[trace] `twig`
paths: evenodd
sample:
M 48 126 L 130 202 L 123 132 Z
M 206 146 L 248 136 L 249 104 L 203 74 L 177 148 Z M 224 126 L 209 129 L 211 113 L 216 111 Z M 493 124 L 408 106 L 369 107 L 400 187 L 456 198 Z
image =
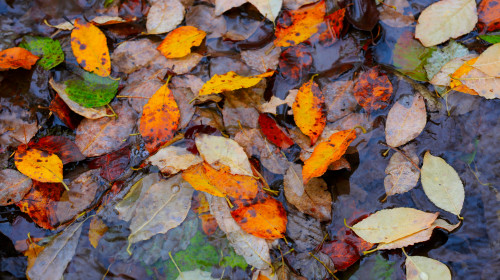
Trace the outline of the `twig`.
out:
M 421 168 L 412 160 L 405 154 L 403 152 L 396 148 L 388 145 L 389 144 L 382 143 L 378 143 L 381 144 L 391 149 L 392 149 L 397 152 L 404 156 L 408 161 L 420 171 L 421 171 Z

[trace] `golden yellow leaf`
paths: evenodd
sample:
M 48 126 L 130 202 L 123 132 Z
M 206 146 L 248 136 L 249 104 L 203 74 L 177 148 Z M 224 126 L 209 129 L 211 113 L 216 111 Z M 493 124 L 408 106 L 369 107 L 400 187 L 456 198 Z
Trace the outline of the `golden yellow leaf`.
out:
M 210 183 L 209 179 L 205 173 L 205 169 L 202 163 L 190 167 L 182 172 L 182 178 L 186 181 L 196 190 L 205 192 L 218 197 L 224 197 L 227 195 L 215 186 Z
M 232 71 L 222 75 L 215 74 L 210 80 L 205 83 L 199 92 L 199 96 L 221 93 L 227 91 L 232 91 L 243 88 L 249 88 L 258 84 L 263 78 L 271 76 L 274 74 L 274 71 L 267 72 L 259 75 L 254 76 L 246 77 L 241 76 Z
M 62 182 L 63 178 L 63 164 L 60 158 L 55 154 L 51 154 L 45 151 L 36 149 L 27 148 L 27 145 L 20 145 L 14 157 L 15 165 L 20 172 L 34 180 L 41 182 Z
M 88 236 L 89 236 L 89 240 L 91 244 L 94 248 L 97 248 L 99 241 L 106 232 L 107 232 L 108 228 L 104 222 L 96 216 L 94 216 L 91 221 Z
M 157 49 L 167 58 L 180 58 L 185 56 L 191 53 L 191 47 L 195 46 L 199 46 L 205 37 L 206 33 L 198 28 L 191 26 L 183 26 L 174 30 L 169 33 L 158 47 Z

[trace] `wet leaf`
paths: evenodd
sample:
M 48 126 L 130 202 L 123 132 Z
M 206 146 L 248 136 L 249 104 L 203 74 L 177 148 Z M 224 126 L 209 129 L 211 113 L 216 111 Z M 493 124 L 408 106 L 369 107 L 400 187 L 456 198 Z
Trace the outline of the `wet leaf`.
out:
M 393 63 L 395 67 L 397 67 L 400 72 L 418 81 L 427 81 L 428 77 L 424 68 L 427 65 L 433 65 L 426 62 L 429 56 L 433 53 L 434 49 L 423 47 L 419 41 L 413 38 L 413 33 L 409 31 L 405 31 L 398 39 L 393 51 Z
M 26 270 L 29 271 L 35 262 L 35 261 L 39 254 L 43 251 L 45 247 L 37 245 L 35 242 L 30 242 L 27 250 L 23 252 L 24 256 L 26 256 L 28 260 L 26 261 L 28 262 Z
M 304 184 L 307 184 L 311 178 L 318 177 L 324 174 L 330 164 L 340 159 L 346 151 L 350 144 L 356 137 L 356 133 L 354 129 L 335 132 L 327 140 L 318 144 L 309 158 L 304 162 L 304 166 L 302 172 L 302 176 Z
M 25 145 L 20 145 L 16 151 L 14 159 L 16 167 L 20 172 L 34 180 L 42 182 L 62 182 L 63 178 L 63 174 L 62 170 L 63 164 L 60 158 L 56 154 L 52 154 L 42 150 L 29 148 Z
M 177 28 L 168 34 L 162 42 L 157 49 L 167 58 L 180 58 L 185 56 L 191 53 L 191 47 L 200 45 L 206 35 L 205 31 L 200 30 L 195 27 L 191 26 L 184 26 Z
M 202 163 L 204 168 L 206 177 L 212 186 L 214 186 L 223 193 L 228 196 L 235 199 L 240 200 L 250 200 L 256 197 L 259 188 L 258 181 L 254 177 L 245 175 L 231 174 L 229 167 L 225 166 L 220 166 L 220 170 L 216 170 L 206 163 Z
M 325 235 L 322 230 L 320 222 L 316 219 L 305 214 L 290 207 L 287 210 L 287 230 L 286 234 L 288 238 L 292 239 L 294 242 L 294 248 L 299 252 L 305 252 L 314 250 L 316 247 L 322 243 Z
M 354 235 L 351 230 L 346 231 L 342 231 L 340 235 L 338 233 L 334 240 L 325 243 L 322 247 L 321 251 L 329 256 L 332 260 L 336 270 L 345 270 L 355 263 L 360 259 L 363 254 L 363 251 L 370 249 L 374 244 L 367 242 L 360 238 Z
M 353 112 L 358 104 L 353 94 L 353 89 L 354 83 L 349 80 L 340 80 L 328 84 L 322 88 L 325 96 L 325 100 L 327 115 L 327 122 L 334 122 L 344 117 Z
M 417 93 L 414 96 L 406 95 L 400 98 L 393 106 L 387 115 L 386 128 L 385 132 L 387 144 L 393 147 L 398 147 L 407 143 L 417 137 L 423 130 L 426 124 L 427 118 L 425 103 L 423 97 Z
M 274 71 L 266 72 L 266 73 L 254 76 L 246 77 L 241 76 L 232 71 L 222 75 L 215 74 L 210 80 L 205 83 L 199 92 L 197 96 L 204 96 L 206 95 L 222 93 L 226 91 L 234 91 L 238 89 L 245 88 L 249 88 L 254 86 L 258 84 L 263 78 L 271 76 L 274 74 Z
M 118 45 L 111 55 L 112 66 L 114 71 L 121 72 L 129 74 L 154 64 L 154 61 L 165 61 L 160 52 L 157 51 L 157 44 L 152 42 L 150 39 L 145 38 L 140 40 L 130 41 L 125 41 Z
M 454 59 L 459 57 L 463 57 L 469 54 L 469 50 L 461 44 L 451 40 L 448 45 L 440 49 L 434 50 L 429 58 L 428 58 L 424 67 L 427 73 L 428 80 L 432 80 L 435 76 L 445 64 Z
M 182 172 L 182 176 L 184 180 L 185 180 L 196 190 L 205 192 L 214 196 L 221 197 L 225 197 L 226 193 L 218 188 L 216 185 L 212 185 L 207 175 L 206 176 L 205 168 L 203 164 L 197 164 L 189 168 Z
M 273 43 L 270 43 L 265 46 L 259 49 L 255 50 L 249 50 L 241 51 L 241 58 L 247 65 L 256 70 L 260 73 L 266 73 L 269 69 L 276 70 L 278 65 L 279 59 L 281 52 L 281 48 L 276 48 Z
M 265 114 L 259 114 L 259 125 L 261 128 L 262 132 L 270 142 L 274 144 L 282 149 L 286 149 L 294 144 L 290 137 L 283 132 L 274 119 L 269 116 Z
M 109 52 L 105 35 L 102 31 L 91 23 L 85 22 L 79 19 L 77 19 L 74 24 L 74 28 L 71 33 L 71 45 L 73 53 L 82 68 L 99 76 L 106 77 L 110 75 L 111 71 L 111 64 Z
M 136 182 L 134 184 L 130 189 L 124 198 L 116 205 L 115 209 L 118 211 L 120 219 L 126 221 L 130 221 L 134 214 L 137 208 L 138 200 L 156 183 L 161 179 L 159 173 L 151 173 L 142 178 Z
M 295 122 L 302 132 L 311 139 L 311 145 L 315 144 L 319 136 L 321 135 L 326 124 L 326 114 L 325 109 L 324 96 L 319 87 L 312 79 L 301 86 L 292 107 Z
M 311 54 L 311 48 L 308 46 L 302 44 L 288 48 L 280 54 L 279 67 L 281 73 L 286 79 L 290 79 L 292 81 L 298 82 L 302 77 L 306 76 L 313 64 L 313 58 Z
M 493 45 L 489 47 L 482 53 L 480 55 L 476 61 L 472 66 L 477 69 L 481 71 L 489 76 L 496 77 L 500 77 L 500 43 Z
M 410 190 L 416 186 L 418 182 L 420 175 L 420 171 L 400 153 L 395 153 L 391 158 L 388 165 L 385 170 L 385 172 L 387 175 L 384 180 L 384 185 L 387 196 L 404 193 Z M 405 147 L 403 151 L 415 164 L 419 165 L 419 159 L 416 154 L 414 145 L 409 147 Z
M 487 99 L 500 98 L 500 77 L 494 77 L 486 75 L 485 73 L 470 66 L 475 60 L 469 60 L 462 65 L 456 72 L 452 74 L 452 80 L 450 86 L 455 90 L 467 93 L 473 95 L 478 95 L 483 97 Z
M 310 40 L 313 42 L 318 41 L 322 46 L 327 47 L 332 45 L 341 37 L 344 24 L 344 20 L 346 9 L 342 8 L 326 16 L 324 22 L 320 25 L 318 29 L 318 33 L 312 36 Z
M 439 72 L 437 72 L 429 82 L 434 85 L 441 86 L 448 86 L 452 82 L 451 75 L 457 71 L 465 62 L 471 60 L 469 59 L 477 58 L 477 55 L 467 55 L 467 56 L 455 58 L 451 60 L 444 65 L 440 68 Z
M 482 0 L 478 7 L 478 11 L 479 25 L 480 31 L 485 31 L 492 32 L 500 29 L 500 4 L 498 0 Z
M 271 21 L 274 22 L 279 13 L 280 12 L 283 0 L 216 0 L 215 3 L 216 7 L 215 8 L 215 14 L 220 15 L 234 7 L 238 7 L 242 5 L 247 2 L 251 3 L 252 5 L 256 7 L 263 16 L 267 18 Z
M 64 61 L 64 54 L 61 47 L 59 41 L 44 37 L 26 36 L 23 38 L 23 42 L 19 46 L 26 49 L 35 55 L 42 58 L 37 62 L 41 66 L 46 70 L 49 70 L 55 67 Z
M 27 50 L 23 48 L 17 47 L 6 49 L 7 50 L 0 51 L 0 71 L 3 71 L 11 69 L 17 69 L 21 67 L 29 70 L 37 61 L 40 58 Z
M 94 159 L 89 163 L 89 168 L 101 168 L 100 176 L 109 181 L 109 182 L 113 182 L 118 179 L 126 170 L 129 165 L 131 153 L 130 146 L 126 146 L 116 151 Z
M 174 146 L 168 146 L 161 149 L 155 154 L 148 158 L 148 162 L 159 167 L 162 173 L 169 174 L 175 174 L 179 172 L 187 169 L 192 166 L 196 165 L 204 161 L 201 157 L 190 152 L 185 148 Z
M 433 156 L 427 151 L 424 157 L 421 178 L 423 188 L 428 198 L 437 206 L 442 209 L 459 216 L 463 206 L 465 194 L 463 184 L 455 170 L 447 163 L 442 158 Z
M 112 79 L 108 77 L 101 77 L 91 73 L 85 72 L 82 77 L 82 79 L 73 79 L 65 81 L 64 83 L 66 87 L 64 90 L 72 101 L 74 101 L 80 105 L 87 108 L 103 106 L 107 104 L 113 99 L 117 92 L 119 84 L 119 80 Z
M 361 30 L 371 31 L 375 26 L 379 19 L 379 12 L 376 6 L 376 2 L 371 0 L 356 0 L 352 2 L 352 5 L 347 6 L 347 20 L 355 27 Z
M 51 112 L 55 114 L 66 126 L 72 130 L 75 130 L 82 119 L 82 116 L 78 115 L 73 111 L 71 109 L 59 95 L 58 93 L 51 102 L 49 108 Z M 79 105 L 73 102 L 75 105 L 79 106 Z M 83 109 L 87 109 L 82 107 L 81 107 Z M 105 113 L 105 110 L 102 111 Z
M 203 192 L 196 192 L 193 196 L 192 206 L 192 210 L 198 214 L 198 218 L 201 219 L 203 232 L 208 236 L 213 235 L 218 227 L 217 222 L 213 216 L 210 212 L 210 208 L 206 196 Z
M 386 74 L 380 72 L 379 67 L 374 67 L 368 71 L 361 74 L 354 87 L 354 95 L 359 104 L 368 112 L 369 112 L 387 107 L 393 92 L 393 87 Z
M 494 44 L 500 43 L 500 35 L 480 35 L 479 37 L 483 40 L 489 43 Z
M 191 279 L 206 280 L 216 280 L 219 278 L 212 278 L 211 275 L 212 274 L 211 272 L 203 271 L 199 269 L 195 269 L 197 270 L 187 271 L 183 271 L 182 274 L 177 277 L 177 280 Z
M 427 213 L 416 209 L 401 207 L 397 208 L 380 210 L 352 226 L 351 228 L 358 236 L 371 243 L 388 243 L 405 237 L 429 228 L 436 219 L 439 213 Z
M 167 84 L 165 84 L 151 97 L 143 109 L 143 113 L 141 117 L 139 130 L 146 144 L 146 148 L 150 154 L 154 154 L 160 147 L 172 139 L 178 127 L 180 119 L 180 114 L 179 109 L 172 93 Z
M 61 160 L 63 164 L 84 160 L 86 158 L 81 153 L 77 146 L 69 139 L 65 137 L 61 136 L 46 136 L 41 138 L 35 143 L 29 143 L 28 146 L 33 149 L 37 149 L 45 151 L 52 154 L 56 154 Z
M 5 169 L 0 171 L 0 205 L 7 205 L 19 202 L 30 191 L 32 184 L 32 180 L 28 177 L 15 170 L 11 169 Z
M 185 12 L 184 6 L 177 0 L 159 0 L 153 2 L 148 14 L 147 17 L 146 27 L 149 34 L 160 34 L 168 32 L 172 30 L 183 21 Z
M 242 5 L 248 1 L 246 0 L 215 0 L 215 14 L 218 16 L 222 15 L 225 12 L 235 7 L 238 7 Z
M 432 4 L 423 10 L 418 19 L 418 23 L 415 30 L 415 38 L 419 39 L 425 47 L 437 45 L 446 41 L 451 38 L 456 38 L 472 31 L 478 20 L 476 6 L 476 2 L 472 0 L 442 0 Z
M 427 257 L 415 256 L 408 256 L 405 262 L 406 270 L 406 274 L 407 280 L 432 279 L 450 280 L 452 279 L 450 271 L 448 267 L 444 264 L 436 260 Z
M 479 95 L 476 91 L 470 88 L 466 85 L 462 83 L 462 76 L 466 76 L 470 72 L 473 70 L 472 65 L 476 62 L 478 55 L 471 55 L 470 57 L 468 56 L 466 61 L 457 69 L 450 75 L 450 86 L 453 90 L 463 92 L 472 95 Z M 478 76 L 483 77 L 483 78 L 488 76 L 477 69 L 476 71 L 472 71 Z M 473 85 L 478 86 L 486 83 L 482 82 L 472 82 Z M 487 84 L 490 85 L 490 82 L 486 81 Z M 471 82 L 468 83 L 471 84 Z
M 286 47 L 296 45 L 310 38 L 315 33 L 318 31 L 319 26 L 324 20 L 326 9 L 325 1 L 320 1 L 319 3 L 312 5 L 306 6 L 294 11 L 287 11 L 283 13 L 282 17 L 278 20 L 275 33 L 276 38 L 274 42 L 275 46 Z
M 106 225 L 101 219 L 96 216 L 94 216 L 91 220 L 89 230 L 88 237 L 89 235 L 89 240 L 91 244 L 94 248 L 97 248 L 99 241 L 107 231 L 109 229 Z
M 84 222 L 75 222 L 69 226 L 59 235 L 53 239 L 50 243 L 45 246 L 44 250 L 40 252 L 35 260 L 33 265 L 30 270 L 27 270 L 26 274 L 30 279 L 45 280 L 61 279 L 65 270 L 75 253 L 81 233 Z
M 271 97 L 270 101 L 262 104 L 258 106 L 259 111 L 262 113 L 266 113 L 277 114 L 277 110 L 276 112 L 277 107 L 281 105 L 286 104 L 291 108 L 292 107 L 298 93 L 298 90 L 291 90 L 288 94 L 284 101 L 283 100 L 274 96 Z
M 235 141 L 221 136 L 215 136 L 204 134 L 197 136 L 195 140 L 197 149 L 204 160 L 214 168 L 218 168 L 218 163 L 229 167 L 232 174 L 252 176 L 253 175 L 251 167 L 246 154 L 242 147 Z

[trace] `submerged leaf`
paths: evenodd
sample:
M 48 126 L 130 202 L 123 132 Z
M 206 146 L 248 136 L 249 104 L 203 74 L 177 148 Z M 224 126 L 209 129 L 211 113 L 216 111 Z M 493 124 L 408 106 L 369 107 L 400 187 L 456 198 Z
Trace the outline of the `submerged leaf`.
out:
M 456 58 L 465 56 L 469 54 L 469 50 L 461 44 L 453 40 L 452 39 L 448 45 L 440 49 L 433 51 L 431 55 L 427 60 L 424 67 L 427 73 L 428 80 L 432 80 L 434 77 L 446 63 Z
M 386 74 L 380 72 L 378 65 L 377 67 L 372 68 L 368 71 L 361 74 L 359 78 L 354 87 L 354 95 L 360 106 L 361 106 L 368 112 L 380 109 L 384 109 L 389 103 L 389 101 L 393 92 L 393 87 Z
M 88 234 L 91 245 L 95 248 L 97 248 L 99 241 L 107 231 L 109 229 L 108 228 L 104 222 L 96 216 L 94 216 L 91 221 L 89 228 L 89 232 Z
M 391 158 L 388 165 L 385 170 L 385 172 L 387 175 L 384 180 L 384 185 L 387 196 L 390 196 L 396 194 L 400 194 L 409 191 L 417 185 L 420 175 L 420 171 L 400 153 L 395 153 Z M 415 147 L 409 147 L 404 149 L 405 154 L 416 164 L 419 165 L 419 159 L 415 152 Z
M 423 130 L 426 124 L 427 116 L 424 99 L 420 94 L 417 93 L 412 96 L 406 95 L 399 99 L 392 107 L 387 116 L 386 127 L 385 131 L 387 144 L 393 147 L 398 147 L 407 143 L 417 137 Z

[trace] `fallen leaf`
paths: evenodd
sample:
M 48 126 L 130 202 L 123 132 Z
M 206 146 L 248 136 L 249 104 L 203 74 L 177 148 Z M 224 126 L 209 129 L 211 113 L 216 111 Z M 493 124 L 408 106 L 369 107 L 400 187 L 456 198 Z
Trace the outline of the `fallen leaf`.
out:
M 27 50 L 23 48 L 17 47 L 7 49 L 0 52 L 0 71 L 5 71 L 5 70 L 22 68 L 30 70 L 32 66 L 36 63 L 39 57 L 33 54 Z
M 318 177 L 324 174 L 330 164 L 340 159 L 347 149 L 352 141 L 356 138 L 356 133 L 354 129 L 335 132 L 327 140 L 318 144 L 309 158 L 304 162 L 304 166 L 302 172 L 303 183 L 306 185 L 311 178 Z
M 129 222 L 132 218 L 136 210 L 138 205 L 138 201 L 151 187 L 151 186 L 160 181 L 161 177 L 160 177 L 159 173 L 151 173 L 142 178 L 133 184 L 129 191 L 123 198 L 115 207 L 118 212 L 120 219 Z
M 94 216 L 91 220 L 89 228 L 89 232 L 88 234 L 91 245 L 95 248 L 97 248 L 99 241 L 108 230 L 108 228 L 104 222 L 96 216 Z
M 155 165 L 159 167 L 162 173 L 172 175 L 189 168 L 193 166 L 203 162 L 203 159 L 199 156 L 189 152 L 186 148 L 174 146 L 168 146 L 161 149 L 147 160 L 150 164 Z
M 248 2 L 255 6 L 263 16 L 267 18 L 271 21 L 274 22 L 280 11 L 282 6 L 283 0 L 248 0 Z
M 103 106 L 108 104 L 115 96 L 117 92 L 119 84 L 119 80 L 107 77 L 103 77 L 87 72 L 83 72 L 82 78 L 66 80 L 64 83 L 66 87 L 64 90 L 68 97 L 73 101 L 86 108 Z
M 16 167 L 20 172 L 34 180 L 42 182 L 62 182 L 63 178 L 63 171 L 62 173 L 63 164 L 60 158 L 56 154 L 52 154 L 42 150 L 34 149 L 30 148 L 25 145 L 20 145 L 15 153 L 14 160 Z
M 390 158 L 389 163 L 385 170 L 385 172 L 387 175 L 384 180 L 384 185 L 387 196 L 404 193 L 410 190 L 416 186 L 418 182 L 420 175 L 420 170 L 419 170 L 401 154 L 397 152 Z M 419 159 L 416 154 L 414 146 L 404 147 L 403 151 L 415 164 L 419 165 Z
M 311 146 L 315 144 L 318 138 L 321 134 L 326 124 L 326 117 L 324 96 L 319 87 L 311 77 L 311 80 L 303 84 L 300 88 L 292 107 L 295 122 L 302 132 L 311 139 Z
M 427 118 L 425 103 L 423 97 L 417 93 L 414 96 L 406 95 L 401 97 L 392 107 L 387 116 L 385 134 L 387 144 L 393 147 L 398 147 L 407 143 L 417 137 L 423 130 L 426 124 Z
M 170 32 L 164 39 L 157 49 L 167 58 L 180 58 L 185 56 L 191 53 L 191 47 L 200 45 L 206 35 L 205 31 L 200 30 L 195 27 L 191 26 L 182 26 Z
M 311 42 L 315 42 L 318 41 L 321 46 L 326 47 L 333 45 L 341 36 L 344 24 L 344 20 L 346 9 L 342 8 L 326 16 L 323 23 L 321 23 L 316 34 L 313 35 L 310 39 Z
M 147 27 L 148 34 L 160 34 L 168 32 L 172 30 L 183 21 L 185 12 L 184 6 L 177 0 L 158 0 L 153 2 L 151 7 L 147 16 L 146 29 Z
M 469 51 L 466 47 L 459 43 L 453 40 L 451 40 L 448 45 L 440 49 L 433 51 L 430 56 L 426 61 L 424 67 L 427 73 L 428 80 L 432 80 L 436 74 L 440 71 L 445 64 L 454 59 L 459 57 L 463 57 L 469 55 Z
M 492 32 L 500 29 L 500 6 L 498 0 L 484 0 L 479 3 L 478 9 L 478 15 L 479 21 L 478 25 L 481 31 L 485 31 Z
M 193 211 L 198 214 L 198 218 L 201 219 L 203 232 L 208 236 L 213 235 L 218 227 L 217 222 L 213 216 L 210 212 L 210 208 L 207 198 L 206 200 L 206 195 L 202 192 L 195 192 L 194 196 L 193 194 L 192 209 Z
M 195 68 L 198 64 L 204 57 L 203 55 L 196 53 L 191 53 L 181 58 L 175 58 L 167 59 L 166 64 L 165 62 L 166 67 L 176 74 L 180 75 L 188 73 Z
M 197 149 L 204 160 L 214 168 L 218 168 L 218 164 L 221 164 L 230 167 L 231 173 L 237 175 L 241 175 L 254 176 L 246 154 L 241 146 L 236 141 L 220 136 L 215 136 L 204 134 L 202 134 L 197 136 L 195 140 Z
M 130 41 L 125 41 L 118 45 L 111 55 L 112 66 L 114 71 L 129 74 L 153 64 L 153 61 L 162 59 L 161 53 L 157 51 L 157 43 L 153 43 L 150 39 L 145 38 L 140 40 Z
M 50 111 L 64 123 L 70 130 L 75 130 L 82 119 L 82 116 L 78 115 L 73 111 L 71 109 L 59 95 L 60 94 L 56 94 L 54 98 L 51 102 L 49 107 Z M 80 107 L 84 110 L 86 108 Z M 74 104 L 79 105 L 73 102 Z
M 327 255 L 321 252 L 314 251 L 312 252 L 303 252 L 295 255 L 296 260 L 290 264 L 294 270 L 299 271 L 301 275 L 307 275 L 307 279 L 328 279 L 331 275 L 328 270 L 332 272 L 336 270 L 333 263 L 331 258 Z
M 287 239 L 289 238 L 294 241 L 294 248 L 299 252 L 306 252 L 314 250 L 316 248 L 323 242 L 325 234 L 322 229 L 320 221 L 301 212 L 291 207 L 287 209 L 287 232 L 286 230 Z
M 460 67 L 452 76 L 452 82 L 460 81 L 465 88 L 457 87 L 453 87 L 454 90 L 461 91 L 472 95 L 476 94 L 487 99 L 500 98 L 500 77 L 495 77 L 489 76 L 485 74 L 481 71 L 469 66 L 464 67 L 471 69 L 457 79 L 456 74 L 460 71 Z M 463 64 L 465 65 L 471 63 L 469 61 Z
M 326 9 L 325 1 L 321 1 L 316 4 L 303 7 L 297 10 L 291 11 L 285 11 L 282 16 L 277 22 L 275 34 L 276 38 L 273 43 L 279 47 L 284 47 L 293 46 L 305 41 L 318 31 L 319 26 L 324 20 Z
M 292 10 L 296 10 L 301 7 L 308 4 L 314 3 L 320 1 L 318 0 L 283 0 L 283 6 L 285 9 Z
M 400 1 L 396 0 L 392 1 L 390 0 L 383 3 L 387 4 L 380 7 L 378 9 L 380 12 L 380 21 L 387 25 L 391 27 L 400 28 L 410 26 L 415 23 L 415 19 L 412 13 L 410 11 L 409 13 L 404 11 L 405 8 L 409 7 L 409 4 L 405 5 L 397 5 L 400 3 L 409 3 L 406 1 Z
M 269 43 L 263 47 L 255 50 L 245 50 L 240 53 L 242 59 L 247 65 L 256 70 L 260 73 L 264 73 L 269 70 L 276 70 L 278 65 L 279 59 L 281 52 L 281 48 L 276 48 L 273 43 Z
M 32 267 L 35 262 L 35 261 L 39 254 L 43 251 L 45 247 L 37 245 L 35 242 L 29 242 L 28 249 L 22 253 L 26 256 L 28 260 L 27 261 L 28 265 L 27 263 L 26 271 L 32 270 L 31 269 Z
M 109 52 L 105 35 L 102 31 L 91 23 L 85 22 L 79 19 L 76 19 L 74 24 L 74 28 L 71 33 L 71 45 L 73 53 L 82 68 L 99 76 L 106 77 L 110 75 L 111 71 L 111 62 Z
M 500 43 L 500 35 L 480 35 L 479 37 L 483 40 L 489 43 L 494 44 Z
M 35 143 L 29 143 L 28 146 L 33 149 L 37 149 L 45 151 L 52 154 L 56 154 L 61 160 L 63 164 L 84 160 L 86 158 L 81 153 L 77 146 L 68 138 L 61 136 L 46 136 L 41 138 Z
M 368 71 L 361 74 L 358 79 L 353 89 L 355 98 L 362 107 L 368 112 L 369 112 L 387 107 L 393 92 L 393 87 L 386 74 L 380 72 L 378 65 L 377 67 L 372 68 Z
M 477 57 L 477 55 L 467 55 L 467 56 L 455 58 L 451 60 L 441 67 L 438 73 L 435 74 L 429 82 L 434 85 L 441 86 L 449 86 L 452 81 L 451 76 L 454 73 L 462 66 L 465 62 Z
M 238 89 L 245 88 L 249 88 L 254 86 L 258 84 L 263 78 L 271 76 L 274 74 L 274 71 L 267 72 L 259 75 L 254 76 L 246 77 L 241 76 L 232 71 L 222 75 L 215 74 L 210 80 L 206 82 L 198 93 L 198 97 L 212 94 L 216 94 L 221 93 L 227 91 L 234 91 Z
M 215 0 L 215 15 L 219 16 L 223 14 L 225 12 L 235 7 L 238 7 L 242 5 L 248 1 L 246 0 Z
M 407 280 L 433 279 L 450 280 L 452 279 L 450 270 L 446 265 L 436 260 L 427 257 L 415 256 L 407 256 L 405 263 Z
M 263 134 L 264 134 L 269 141 L 282 149 L 287 149 L 294 144 L 293 140 L 287 135 L 283 132 L 274 119 L 269 116 L 265 114 L 259 114 L 259 125 Z
M 179 109 L 172 93 L 168 87 L 168 83 L 166 83 L 149 99 L 148 103 L 144 106 L 143 113 L 141 117 L 139 130 L 146 144 L 146 148 L 150 154 L 154 154 L 160 147 L 172 139 L 178 127 L 180 116 Z
M 311 53 L 312 51 L 310 46 L 302 44 L 295 46 L 291 47 L 282 52 L 280 58 L 278 65 L 282 76 L 290 80 L 295 82 L 299 82 L 302 78 L 308 74 L 313 64 L 313 57 Z
M 457 173 L 446 161 L 439 157 L 432 156 L 428 150 L 425 155 L 424 155 L 421 178 L 423 189 L 429 199 L 437 206 L 442 209 L 459 216 L 463 206 L 465 195 L 464 186 Z
M 388 243 L 405 237 L 429 228 L 436 219 L 439 213 L 427 213 L 416 209 L 401 207 L 397 208 L 380 210 L 352 226 L 351 228 L 358 236 L 371 243 Z
M 38 255 L 35 260 L 33 265 L 30 269 L 26 271 L 26 275 L 29 279 L 46 280 L 61 279 L 67 266 L 72 259 L 75 253 L 81 233 L 84 222 L 75 222 L 69 226 L 59 235 L 52 239 Z
M 205 280 L 216 280 L 219 278 L 212 278 L 211 275 L 213 273 L 197 269 L 196 270 L 188 271 L 184 271 L 175 279 L 178 280 L 190 279 Z
M 221 190 L 216 186 L 211 184 L 210 180 L 206 174 L 204 164 L 197 164 L 189 168 L 182 172 L 182 178 L 186 181 L 196 190 L 205 192 L 214 196 L 221 197 L 225 197 L 226 193 Z
M 500 77 L 500 43 L 491 46 L 487 48 L 484 52 L 480 54 L 476 61 L 472 66 L 475 68 L 492 77 Z
M 225 166 L 220 166 L 220 171 L 213 168 L 208 164 L 204 163 L 203 166 L 205 170 L 205 174 L 210 184 L 214 186 L 223 193 L 234 199 L 239 200 L 250 200 L 254 199 L 257 194 L 259 190 L 259 186 L 258 182 L 254 177 L 250 176 L 235 174 L 231 174 L 229 167 Z
M 189 8 L 186 14 L 186 25 L 193 26 L 206 32 L 207 34 L 207 39 L 217 38 L 222 37 L 225 32 L 226 34 L 227 26 L 225 18 L 220 16 L 216 15 L 216 10 L 214 7 L 205 5 L 197 5 L 189 7 Z
M 373 244 L 365 241 L 359 237 L 353 234 L 352 230 L 348 229 L 342 229 L 338 231 L 335 237 L 332 241 L 324 243 L 322 247 L 321 251 L 329 256 L 333 262 L 336 270 L 345 270 L 355 263 L 363 256 L 363 252 L 373 247 Z
M 130 162 L 131 150 L 129 146 L 125 146 L 125 147 L 113 152 L 94 159 L 89 162 L 89 168 L 101 168 L 100 176 L 109 181 L 109 182 L 113 182 L 119 178 L 126 170 Z
M 397 40 L 393 52 L 393 64 L 397 69 L 400 72 L 418 81 L 427 81 L 430 77 L 423 68 L 428 65 L 434 65 L 427 63 L 428 57 L 435 51 L 434 48 L 425 48 L 418 40 L 414 39 L 414 34 L 410 31 L 404 31 Z M 393 9 L 385 7 L 389 10 Z
M 415 31 L 415 38 L 419 39 L 425 47 L 437 45 L 446 41 L 451 38 L 456 38 L 472 31 L 478 20 L 476 6 L 476 2 L 472 0 L 442 0 L 432 4 L 423 10 L 418 19 Z
M 276 115 L 277 113 L 276 108 L 281 105 L 286 104 L 287 104 L 290 109 L 292 107 L 298 93 L 298 90 L 290 90 L 285 100 L 280 99 L 275 96 L 272 96 L 269 102 L 263 103 L 259 105 L 258 106 L 259 111 L 262 113 L 270 113 Z
M 49 70 L 55 67 L 64 61 L 64 54 L 61 47 L 59 41 L 44 37 L 25 36 L 19 46 L 26 49 L 35 55 L 42 58 L 37 62 L 41 66 L 46 70 Z
M 32 184 L 32 180 L 28 177 L 15 170 L 11 169 L 4 169 L 0 171 L 0 206 L 9 205 L 21 201 L 26 194 L 30 191 Z
M 462 76 L 466 75 L 473 70 L 471 65 L 474 64 L 477 59 L 477 55 L 471 55 L 471 58 L 463 63 L 458 69 L 450 75 L 450 88 L 454 90 L 466 93 L 472 95 L 479 95 L 476 91 L 470 88 L 466 85 L 462 83 Z M 481 78 L 487 77 L 487 75 L 478 70 L 472 72 Z M 482 82 L 473 82 L 471 83 L 479 88 L 484 84 L 491 85 L 487 80 L 486 83 Z
M 376 2 L 372 1 L 367 1 L 353 1 L 352 4 L 346 7 L 347 11 L 347 15 L 346 17 L 349 22 L 356 28 L 360 30 L 368 31 L 372 31 L 379 20 L 380 13 L 377 9 Z

